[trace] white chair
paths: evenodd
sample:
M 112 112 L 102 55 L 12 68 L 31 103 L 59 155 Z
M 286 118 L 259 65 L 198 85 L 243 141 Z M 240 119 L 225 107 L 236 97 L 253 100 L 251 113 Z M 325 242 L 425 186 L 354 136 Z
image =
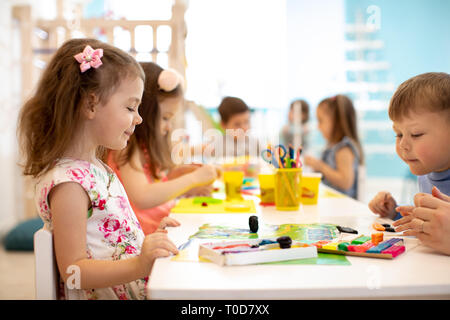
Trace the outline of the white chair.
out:
M 363 202 L 365 201 L 366 181 L 366 166 L 364 165 L 359 165 L 358 170 L 357 192 L 357 200 Z
M 55 258 L 53 244 L 53 236 L 51 232 L 47 230 L 45 227 L 37 231 L 34 235 L 34 244 L 35 266 L 35 281 L 36 299 L 41 300 L 56 300 L 58 297 L 58 271 Z

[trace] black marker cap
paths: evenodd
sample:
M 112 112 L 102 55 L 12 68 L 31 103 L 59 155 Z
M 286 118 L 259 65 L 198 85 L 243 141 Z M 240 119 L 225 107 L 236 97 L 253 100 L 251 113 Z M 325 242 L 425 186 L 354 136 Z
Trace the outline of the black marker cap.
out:
M 288 236 L 283 236 L 278 238 L 277 237 L 277 241 L 282 249 L 289 248 L 290 248 L 292 243 L 292 239 Z
M 249 227 L 251 232 L 253 233 L 257 233 L 259 228 L 258 219 L 258 217 L 253 215 L 254 216 L 250 216 L 249 221 Z

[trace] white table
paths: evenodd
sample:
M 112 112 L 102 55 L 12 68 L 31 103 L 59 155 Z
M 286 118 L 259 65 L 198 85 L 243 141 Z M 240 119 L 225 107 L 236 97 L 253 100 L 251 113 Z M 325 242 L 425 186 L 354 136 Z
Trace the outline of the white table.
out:
M 150 299 L 319 299 L 341 299 L 354 298 L 358 299 L 395 298 L 441 298 L 450 299 L 450 257 L 440 254 L 420 244 L 416 238 L 404 237 L 407 251 L 393 260 L 346 256 L 352 264 L 348 266 L 332 265 L 259 265 L 222 267 L 212 263 L 170 261 L 172 258 L 160 258 L 155 262 L 148 284 L 148 294 Z M 257 206 L 259 224 L 309 223 L 332 223 L 357 229 L 359 233 L 369 235 L 375 231 L 371 228 L 372 222 L 389 223 L 393 221 L 380 219 L 370 211 L 365 204 L 346 197 L 341 198 L 329 197 L 319 199 L 318 205 L 302 206 L 297 212 L 285 212 L 277 211 L 272 207 L 262 208 Z M 170 215 L 181 222 L 181 227 L 169 229 L 169 236 L 177 246 L 185 243 L 189 236 L 198 231 L 198 227 L 206 223 L 236 226 L 240 228 L 248 228 L 248 219 L 251 214 L 228 214 L 174 214 Z

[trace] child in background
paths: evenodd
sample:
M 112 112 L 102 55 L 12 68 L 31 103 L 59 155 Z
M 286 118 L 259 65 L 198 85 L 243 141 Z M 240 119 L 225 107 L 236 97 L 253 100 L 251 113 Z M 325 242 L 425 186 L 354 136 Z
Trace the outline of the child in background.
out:
M 223 151 L 222 156 L 227 157 L 237 157 L 250 155 L 252 151 L 255 151 L 255 155 L 260 150 L 256 139 L 248 135 L 248 131 L 250 130 L 250 117 L 251 115 L 250 110 L 246 103 L 241 99 L 236 97 L 224 97 L 218 108 L 221 120 L 221 126 L 225 132 L 225 136 L 223 142 Z M 216 156 L 220 156 L 218 150 L 216 150 Z M 253 147 L 257 150 L 252 150 Z
M 171 146 L 170 142 L 171 120 L 180 109 L 183 102 L 183 79 L 176 71 L 169 69 L 165 70 L 154 63 L 141 63 L 145 76 L 144 91 L 140 111 L 143 121 L 135 130 L 126 149 L 109 153 L 107 163 L 114 170 L 124 186 L 130 200 L 131 205 L 146 235 L 155 231 L 164 217 L 168 216 L 175 203 L 174 199 L 182 194 L 193 195 L 209 195 L 212 189 L 211 184 L 217 177 L 216 169 L 209 165 L 198 166 L 190 165 L 175 167 L 171 158 Z M 170 171 L 166 176 L 165 171 Z
M 177 253 L 177 249 L 164 232 L 158 232 L 145 237 L 127 198 L 125 191 L 113 171 L 97 157 L 103 148 L 118 149 L 124 148 L 134 129 L 142 120 L 137 111 L 142 97 L 144 75 L 140 66 L 130 55 L 112 46 L 93 39 L 74 39 L 65 42 L 52 58 L 39 83 L 35 94 L 21 109 L 18 126 L 20 145 L 25 155 L 24 174 L 36 178 L 35 199 L 38 211 L 47 229 L 53 232 L 54 248 L 60 276 L 64 282 L 64 292 L 60 293 L 67 299 L 146 299 L 146 284 L 155 259 Z M 79 278 L 72 283 L 73 277 Z
M 450 149 L 448 143 L 450 135 L 450 74 L 432 72 L 416 76 L 402 83 L 392 97 L 389 107 L 389 116 L 393 123 L 393 129 L 396 134 L 396 152 L 403 161 L 408 164 L 412 173 L 418 176 L 419 189 L 421 193 L 415 196 L 415 206 L 409 206 L 397 207 L 397 203 L 390 193 L 386 191 L 379 192 L 369 204 L 370 209 L 381 216 L 396 220 L 395 225 L 397 231 L 409 230 L 404 234 L 415 235 L 427 245 L 445 253 L 450 254 L 449 232 L 450 228 L 450 214 L 448 202 L 450 193 Z M 427 199 L 419 201 L 419 198 Z
M 323 183 L 347 195 L 356 199 L 357 195 L 358 168 L 363 162 L 363 152 L 359 140 L 357 131 L 356 114 L 352 101 L 344 95 L 338 95 L 333 97 L 325 99 L 318 104 L 317 111 L 318 126 L 321 133 L 327 142 L 327 148 L 322 154 L 321 160 L 315 158 L 310 156 L 305 156 L 305 164 L 309 166 L 314 170 L 323 173 Z
M 294 146 L 294 137 L 296 126 L 295 122 L 296 122 L 295 116 L 298 111 L 298 115 L 301 128 L 300 134 L 301 136 L 301 144 L 303 152 L 308 149 L 308 135 L 309 131 L 307 125 L 309 118 L 309 104 L 304 100 L 300 99 L 292 102 L 290 106 L 288 117 L 288 123 L 282 129 L 280 133 L 281 139 L 281 143 L 286 146 L 290 144 Z M 295 110 L 297 109 L 293 108 L 298 106 L 300 110 Z

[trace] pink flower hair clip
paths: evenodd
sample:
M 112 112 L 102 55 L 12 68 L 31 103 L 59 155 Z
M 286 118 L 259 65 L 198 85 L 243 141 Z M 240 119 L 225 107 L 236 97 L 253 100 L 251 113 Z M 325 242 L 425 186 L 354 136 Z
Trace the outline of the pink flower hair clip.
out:
M 170 69 L 164 69 L 160 74 L 158 78 L 158 84 L 160 89 L 166 92 L 170 92 L 176 88 L 183 81 L 181 76 L 176 70 Z
M 102 61 L 99 59 L 103 57 L 103 49 L 98 49 L 94 50 L 91 46 L 87 45 L 86 46 L 82 52 L 74 56 L 75 59 L 80 63 L 80 67 L 81 73 L 83 73 L 87 70 L 91 68 L 91 67 L 96 68 L 100 67 L 102 65 Z

